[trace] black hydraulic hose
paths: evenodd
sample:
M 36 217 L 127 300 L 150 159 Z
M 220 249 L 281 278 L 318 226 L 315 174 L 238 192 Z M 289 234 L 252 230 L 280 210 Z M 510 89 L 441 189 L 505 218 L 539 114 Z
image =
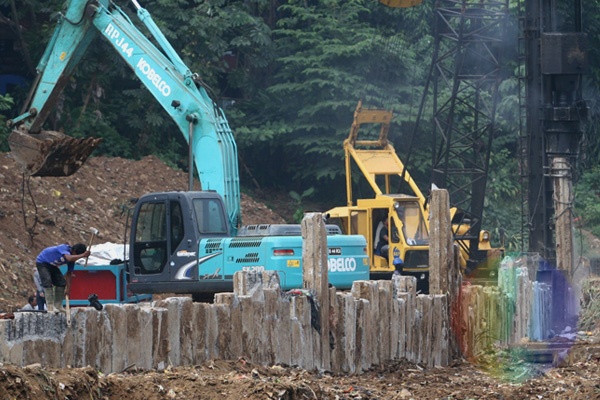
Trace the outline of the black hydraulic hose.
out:
M 85 6 L 80 19 L 76 22 L 71 21 L 70 19 L 66 17 L 66 15 L 59 13 L 60 16 L 64 18 L 64 20 L 71 24 L 72 25 L 76 26 L 82 23 L 85 17 L 85 11 L 87 8 L 94 0 L 88 0 Z

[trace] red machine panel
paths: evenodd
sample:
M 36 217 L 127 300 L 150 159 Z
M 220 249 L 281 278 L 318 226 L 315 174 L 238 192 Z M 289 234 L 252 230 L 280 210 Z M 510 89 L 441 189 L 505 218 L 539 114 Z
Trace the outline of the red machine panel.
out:
M 82 300 L 87 301 L 90 294 L 97 294 L 99 299 L 108 300 L 114 300 L 121 301 L 124 299 L 116 299 L 118 291 L 116 285 L 116 276 L 110 271 L 76 270 L 72 272 L 72 280 L 70 294 L 70 300 Z

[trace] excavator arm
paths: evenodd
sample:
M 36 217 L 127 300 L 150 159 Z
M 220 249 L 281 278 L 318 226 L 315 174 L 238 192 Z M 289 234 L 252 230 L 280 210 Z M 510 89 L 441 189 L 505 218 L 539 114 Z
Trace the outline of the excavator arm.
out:
M 97 30 L 92 28 L 91 20 L 83 17 L 87 4 L 83 2 L 72 1 L 67 10 L 61 14 L 56 28 L 37 67 L 38 74 L 33 85 L 23 114 L 8 123 L 14 128 L 8 140 L 14 158 L 20 164 L 27 175 L 40 176 L 67 176 L 75 173 L 101 141 L 93 138 L 77 139 L 65 135 L 59 132 L 42 130 L 42 126 L 57 103 L 60 94 L 66 85 L 71 74 L 89 45 L 98 34 Z
M 27 174 L 41 176 L 60 176 L 74 173 L 99 143 L 98 139 L 75 139 L 67 136 L 47 138 L 41 128 L 73 70 L 96 35 L 104 37 L 176 123 L 190 147 L 190 154 L 198 173 L 202 189 L 215 191 L 223 197 L 227 208 L 231 231 L 235 234 L 240 223 L 240 198 L 237 150 L 233 134 L 222 111 L 209 97 L 204 87 L 196 83 L 197 75 L 191 72 L 155 24 L 150 15 L 136 0 L 131 0 L 137 10 L 137 16 L 147 28 L 160 50 L 137 28 L 120 8 L 106 0 L 71 0 L 61 18 L 54 34 L 38 67 L 39 74 L 33 89 L 29 111 L 11 121 L 14 129 L 9 139 L 11 150 Z

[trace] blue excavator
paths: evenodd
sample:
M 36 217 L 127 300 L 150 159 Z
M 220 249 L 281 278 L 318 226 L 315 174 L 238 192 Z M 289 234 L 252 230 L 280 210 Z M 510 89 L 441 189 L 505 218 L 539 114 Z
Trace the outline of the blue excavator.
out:
M 58 132 L 44 130 L 43 125 L 74 69 L 88 48 L 98 36 L 103 36 L 175 122 L 189 145 L 190 166 L 195 165 L 202 191 L 193 191 L 193 167 L 191 167 L 189 191 L 152 193 L 139 197 L 131 218 L 129 253 L 125 265 L 129 290 L 134 293 L 186 293 L 199 300 L 208 299 L 215 293 L 232 290 L 234 273 L 241 270 L 250 271 L 276 270 L 283 290 L 302 287 L 302 241 L 300 225 L 241 225 L 240 188 L 236 142 L 224 113 L 209 96 L 198 75 L 190 70 L 159 29 L 148 12 L 135 0 L 131 1 L 140 23 L 144 25 L 153 40 L 142 34 L 124 10 L 108 0 L 70 0 L 60 15 L 55 31 L 38 65 L 38 74 L 31 91 L 25 113 L 10 121 L 13 130 L 9 138 L 10 151 L 27 176 L 68 176 L 76 172 L 101 141 L 96 138 L 73 138 Z M 369 261 L 366 251 L 366 239 L 360 235 L 344 235 L 336 225 L 326 225 L 327 236 L 329 283 L 340 289 L 349 289 L 354 281 L 369 279 Z

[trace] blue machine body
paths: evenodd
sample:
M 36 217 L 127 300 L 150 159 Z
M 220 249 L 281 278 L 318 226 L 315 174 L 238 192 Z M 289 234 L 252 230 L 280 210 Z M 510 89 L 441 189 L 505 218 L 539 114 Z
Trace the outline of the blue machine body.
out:
M 129 262 L 130 282 L 129 287 L 136 293 L 177 293 L 210 294 L 222 291 L 231 291 L 233 287 L 233 275 L 238 271 L 277 271 L 282 289 L 302 288 L 302 249 L 303 243 L 300 224 L 251 225 L 240 228 L 236 237 L 230 235 L 224 205 L 219 194 L 213 192 L 199 191 L 195 192 L 169 192 L 148 194 L 139 199 L 133 213 Z M 328 271 L 329 283 L 341 289 L 350 289 L 354 280 L 369 280 L 369 267 L 365 238 L 360 235 L 343 235 L 339 227 L 334 225 L 326 225 L 328 257 Z

